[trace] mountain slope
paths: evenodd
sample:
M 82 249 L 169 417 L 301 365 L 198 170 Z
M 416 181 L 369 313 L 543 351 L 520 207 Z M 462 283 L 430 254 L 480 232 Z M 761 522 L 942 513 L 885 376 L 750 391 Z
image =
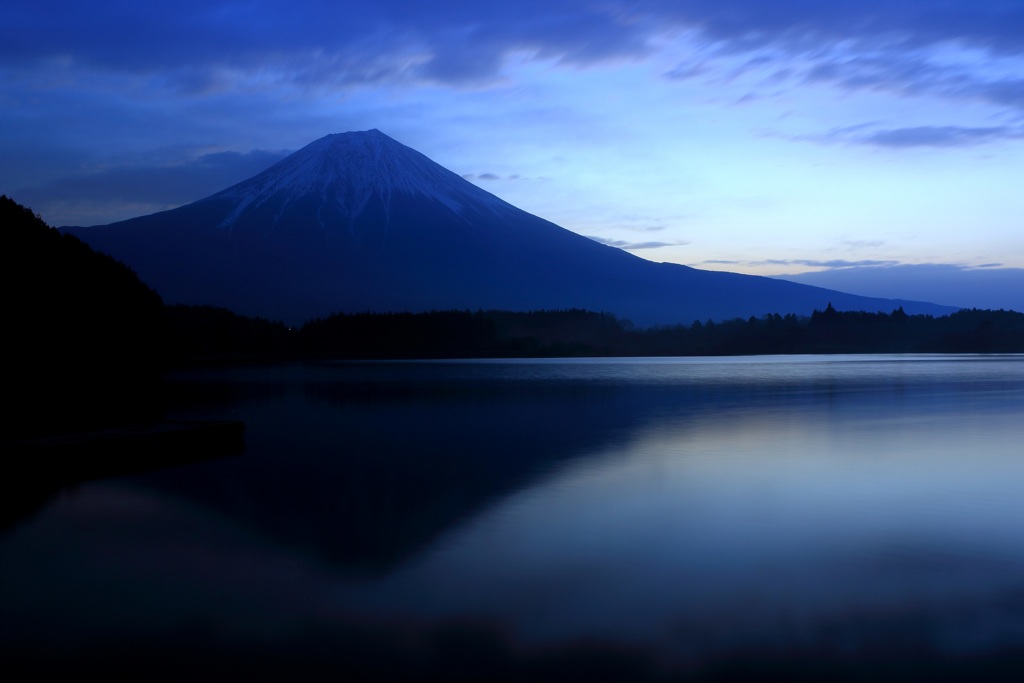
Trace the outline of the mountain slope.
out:
M 576 234 L 512 206 L 376 130 L 327 136 L 314 142 L 253 178 L 184 207 L 105 226 L 65 229 L 130 265 L 169 302 L 219 305 L 241 312 L 295 323 L 341 311 L 421 311 L 435 309 L 500 309 L 583 308 L 614 313 L 642 325 L 686 323 L 696 320 L 757 316 L 770 312 L 807 314 L 832 302 L 835 308 L 890 311 L 901 305 L 909 312 L 941 313 L 950 310 L 927 304 L 859 297 L 768 278 L 704 271 L 673 264 L 656 264 Z

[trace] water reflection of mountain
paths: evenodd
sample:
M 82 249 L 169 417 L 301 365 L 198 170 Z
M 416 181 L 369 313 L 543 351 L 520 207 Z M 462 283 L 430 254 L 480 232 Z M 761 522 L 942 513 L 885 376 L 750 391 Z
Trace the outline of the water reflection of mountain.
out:
M 340 374 L 297 366 L 248 374 L 228 373 L 185 386 L 184 393 L 203 400 L 192 408 L 205 416 L 246 420 L 248 449 L 243 457 L 153 473 L 139 478 L 138 482 L 216 510 L 278 542 L 302 548 L 356 573 L 384 574 L 495 500 L 531 483 L 565 461 L 628 442 L 638 430 L 660 420 L 692 420 L 742 404 L 802 401 L 828 387 L 797 384 L 761 386 L 751 385 L 628 383 L 571 377 L 554 381 L 499 378 L 480 371 L 455 376 L 445 367 L 417 366 L 370 368 Z
M 493 385 L 453 386 L 403 386 L 312 384 L 271 401 L 256 399 L 235 405 L 247 423 L 247 451 L 241 459 L 201 464 L 147 475 L 139 479 L 144 485 L 203 504 L 286 544 L 303 546 L 316 555 L 360 573 L 384 573 L 431 542 L 447 528 L 467 519 L 494 499 L 522 487 L 564 461 L 628 436 L 642 416 L 665 407 L 663 392 L 640 392 L 623 389 L 544 386 L 508 387 Z

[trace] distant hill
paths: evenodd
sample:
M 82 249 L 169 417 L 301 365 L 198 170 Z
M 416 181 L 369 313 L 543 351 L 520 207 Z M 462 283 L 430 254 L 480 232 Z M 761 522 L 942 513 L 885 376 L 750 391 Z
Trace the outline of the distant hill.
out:
M 884 293 L 906 297 L 938 300 L 966 308 L 1003 309 L 1024 312 L 1024 268 L 1009 268 L 996 266 L 972 268 L 948 264 L 905 264 L 890 266 L 866 266 L 839 268 L 822 271 L 777 276 L 781 279 L 816 286 L 837 289 L 866 296 L 878 296 Z
M 512 206 L 376 130 L 325 136 L 250 179 L 184 207 L 104 226 L 63 228 L 96 248 L 128 264 L 170 303 L 222 306 L 245 315 L 285 321 L 292 325 L 336 313 L 496 309 L 512 311 L 583 309 L 606 312 L 644 326 L 755 316 L 776 312 L 808 315 L 831 302 L 838 310 L 891 311 L 902 306 L 908 313 L 942 315 L 956 309 L 926 303 L 863 297 L 768 278 L 699 270 L 679 265 L 650 262 L 576 234 Z
M 4 196 L 0 198 L 0 238 L 4 245 L 4 263 L 0 273 L 2 308 L 6 321 L 4 339 L 9 368 L 4 384 L 3 432 L 0 439 L 102 426 L 147 416 L 160 410 L 153 392 L 163 368 L 166 321 L 161 298 L 124 265 L 95 251 L 75 237 L 51 228 L 29 209 Z

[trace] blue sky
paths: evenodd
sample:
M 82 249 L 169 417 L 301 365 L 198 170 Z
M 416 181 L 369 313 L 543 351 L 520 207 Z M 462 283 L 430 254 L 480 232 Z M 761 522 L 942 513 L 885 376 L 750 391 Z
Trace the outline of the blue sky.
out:
M 1024 4 L 1018 0 L 867 0 L 826 3 L 815 0 L 536 1 L 491 4 L 465 0 L 345 2 L 179 0 L 175 3 L 16 1 L 6 3 L 0 34 L 0 191 L 35 209 L 52 225 L 105 223 L 189 203 L 254 174 L 288 153 L 328 133 L 377 128 L 517 206 L 578 232 L 656 260 L 760 275 L 871 267 L 876 282 L 887 269 L 917 265 L 922 274 L 1024 269 Z

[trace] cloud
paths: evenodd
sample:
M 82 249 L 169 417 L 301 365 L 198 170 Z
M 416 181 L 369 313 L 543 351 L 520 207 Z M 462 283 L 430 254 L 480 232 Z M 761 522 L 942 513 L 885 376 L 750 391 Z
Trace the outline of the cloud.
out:
M 701 262 L 702 264 L 715 265 L 770 266 L 786 265 L 834 269 L 861 267 L 872 267 L 901 265 L 899 261 L 889 260 L 859 260 L 853 261 L 841 259 L 818 260 L 812 259 L 766 259 L 764 260 L 750 260 L 746 261 L 728 260 L 706 260 Z
M 1021 113 L 1024 109 L 1024 79 L 1020 78 L 1024 45 L 1018 38 L 1024 28 L 1024 4 L 988 0 L 976 3 L 956 0 L 938 5 L 927 0 L 861 1 L 844 3 L 772 2 L 742 0 L 726 3 L 697 0 L 674 13 L 680 21 L 698 29 L 707 48 L 663 75 L 673 80 L 718 72 L 730 72 L 729 78 L 758 73 L 763 85 L 830 85 L 847 90 L 882 91 L 909 97 L 929 96 L 947 100 L 980 102 Z M 755 55 L 736 67 L 729 61 L 716 65 L 715 60 L 731 59 L 744 53 Z
M 873 248 L 881 247 L 885 245 L 885 241 L 881 240 L 845 240 L 842 244 L 850 249 Z
M 1024 79 L 1000 79 L 992 81 L 977 82 L 965 85 L 959 92 L 961 95 L 989 101 L 993 103 L 1024 110 Z
M 699 62 L 695 63 L 683 63 L 668 71 L 663 74 L 668 79 L 681 81 L 691 79 L 709 73 L 709 65 L 705 62 Z
M 669 246 L 677 246 L 689 244 L 685 241 L 664 242 L 660 241 L 629 242 L 631 241 L 609 239 L 591 235 L 587 235 L 590 239 L 606 245 L 626 250 L 636 250 L 657 248 Z
M 489 172 L 476 174 L 472 173 L 462 174 L 461 178 L 471 181 L 486 181 L 490 182 L 495 181 L 510 180 L 508 181 L 524 180 L 525 178 L 519 174 L 511 174 L 507 176 L 503 176 Z
M 636 1 L 522 0 L 517 3 L 480 3 L 473 0 L 379 0 L 373 4 L 330 1 L 242 3 L 212 0 L 191 0 L 142 6 L 103 2 L 84 4 L 75 0 L 14 0 L 5 7 L 5 40 L 0 43 L 0 65 L 44 64 L 142 74 L 174 74 L 176 86 L 199 91 L 238 80 L 239 76 L 288 79 L 307 84 L 352 84 L 417 79 L 459 85 L 485 83 L 498 77 L 507 58 L 514 54 L 579 66 L 648 55 L 655 40 L 668 34 L 695 35 L 722 54 L 771 49 L 804 56 L 830 51 L 838 44 L 888 53 L 956 43 L 1000 55 L 1024 54 L 1024 4 L 994 0 L 961 0 L 937 4 L 928 0 L 863 0 L 841 3 L 747 0 Z M 893 77 L 878 59 L 873 65 L 846 64 L 844 78 L 851 83 L 858 78 L 851 70 L 867 71 L 867 81 Z M 703 67 L 699 65 L 668 72 L 676 78 L 697 75 Z M 1011 85 L 1008 97 L 1016 102 L 1019 88 Z M 769 58 L 755 55 L 758 66 Z
M 950 52 L 930 56 L 919 53 L 908 54 L 891 47 L 884 50 L 865 53 L 849 52 L 819 59 L 799 74 L 805 84 L 828 83 L 845 89 L 886 91 L 905 96 L 934 96 L 950 100 L 977 101 L 1024 111 L 1024 79 L 990 76 L 984 68 L 979 69 L 977 55 L 950 62 Z M 1020 70 L 1020 59 L 1015 59 L 1004 64 L 1007 69 Z M 984 61 L 988 67 L 1000 64 L 999 58 L 990 57 Z
M 898 149 L 921 147 L 931 147 L 946 148 L 975 146 L 992 142 L 1024 139 L 1024 127 L 1018 126 L 973 127 L 959 126 L 919 126 L 883 129 L 878 127 L 877 121 L 853 126 L 832 129 L 825 134 L 790 136 L 789 139 L 830 144 L 840 143 L 857 144 Z
M 771 262 L 775 264 L 786 265 L 790 264 L 794 265 L 809 266 L 833 269 L 859 267 L 874 267 L 898 265 L 899 261 L 889 260 L 872 260 L 868 259 L 853 261 L 841 259 L 815 260 L 813 259 L 797 259 L 793 260 L 782 260 Z
M 1024 50 L 1019 37 L 1024 20 L 1024 5 L 1000 0 L 956 0 L 940 3 L 929 0 L 860 0 L 837 3 L 824 3 L 802 0 L 766 3 L 761 0 L 733 0 L 725 4 L 719 0 L 692 0 L 686 3 L 655 3 L 666 13 L 684 22 L 695 24 L 709 38 L 724 42 L 738 51 L 766 45 L 783 46 L 790 50 L 805 52 L 844 40 L 873 45 L 888 44 L 911 48 L 957 41 L 975 47 L 1007 54 L 1021 54 Z
M 374 82 L 418 80 L 460 85 L 487 82 L 497 77 L 506 58 L 515 53 L 580 65 L 647 53 L 650 27 L 628 20 L 630 3 L 614 2 L 598 5 L 580 0 L 558 3 L 524 0 L 516 5 L 445 0 L 425 4 L 416 0 L 381 0 L 372 4 L 328 1 L 246 3 L 190 0 L 144 7 L 102 2 L 85 6 L 72 0 L 14 0 L 13 7 L 5 7 L 5 40 L 0 43 L 0 65 L 22 67 L 31 63 L 137 74 L 171 74 L 174 85 L 188 91 L 206 91 L 217 83 L 283 79 L 306 85 L 356 85 Z
M 1005 127 L 972 128 L 953 126 L 923 126 L 879 131 L 858 140 L 863 144 L 900 148 L 929 146 L 930 147 L 944 147 L 971 146 L 998 139 L 1014 139 L 1024 137 L 1021 130 Z
M 812 64 L 801 76 L 806 83 L 831 83 L 847 89 L 887 89 L 906 94 L 917 94 L 955 90 L 972 81 L 972 77 L 961 69 L 948 65 L 941 66 L 932 63 L 920 55 L 907 55 L 890 49 L 869 53 L 848 53 L 825 58 Z
M 88 207 L 88 212 L 101 222 L 130 217 L 143 213 L 179 206 L 202 198 L 259 173 L 286 156 L 286 152 L 255 150 L 247 153 L 219 152 L 202 154 L 193 158 L 179 159 L 160 164 L 128 164 L 69 173 L 43 185 L 22 188 L 12 193 L 18 201 L 38 211 L 52 224 L 64 224 L 63 209 L 77 206 Z
M 1006 271 L 1024 272 L 1024 269 L 1006 268 L 1000 263 L 971 264 L 961 263 L 923 263 L 913 264 L 896 261 L 863 261 L 859 262 L 838 262 L 844 265 L 832 266 L 826 266 L 834 270 L 840 270 L 846 268 L 859 270 L 863 272 L 880 272 L 929 273 L 933 274 L 944 273 L 959 273 L 998 269 Z M 835 263 L 830 261 L 819 262 L 794 260 L 780 262 L 795 265 L 809 265 Z

